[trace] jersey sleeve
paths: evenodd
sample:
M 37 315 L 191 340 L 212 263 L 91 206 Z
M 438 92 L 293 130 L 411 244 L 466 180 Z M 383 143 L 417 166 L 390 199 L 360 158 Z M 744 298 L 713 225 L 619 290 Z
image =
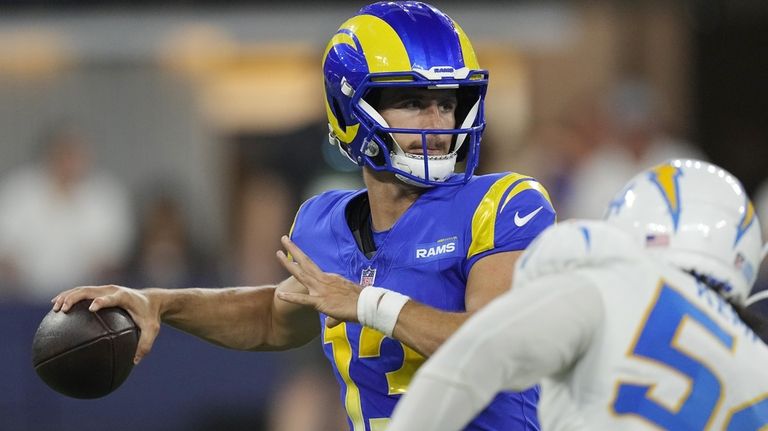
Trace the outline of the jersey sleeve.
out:
M 305 210 L 308 206 L 311 206 L 311 202 L 318 199 L 318 196 L 314 196 L 303 202 L 296 212 L 292 223 L 289 232 L 288 236 L 293 240 L 295 239 L 295 231 L 299 228 L 303 226 L 303 221 Z
M 528 388 L 547 376 L 569 368 L 587 349 L 594 333 L 602 323 L 604 311 L 599 291 L 587 277 L 562 274 L 541 279 L 521 289 L 513 289 L 488 305 L 469 320 L 423 365 L 396 408 L 388 431 L 420 430 L 427 431 L 460 430 L 486 406 L 499 391 L 507 390 L 518 391 Z
M 476 262 L 487 255 L 501 252 L 523 250 L 545 229 L 556 222 L 556 214 L 545 188 L 535 179 L 517 174 L 509 174 L 493 182 L 481 199 L 472 216 L 470 239 L 465 270 L 466 275 Z
M 295 214 L 294 219 L 289 232 L 289 236 L 294 242 L 299 239 L 304 235 L 309 234 L 316 236 L 318 231 L 322 231 L 322 227 L 327 227 L 328 219 L 328 215 L 333 209 L 345 196 L 349 195 L 350 191 L 336 190 L 332 190 L 312 197 L 303 202 Z

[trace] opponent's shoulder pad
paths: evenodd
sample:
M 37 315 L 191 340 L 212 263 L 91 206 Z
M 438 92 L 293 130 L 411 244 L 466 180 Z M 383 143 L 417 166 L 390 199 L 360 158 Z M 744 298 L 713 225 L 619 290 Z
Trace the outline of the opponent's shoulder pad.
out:
M 517 262 L 515 273 L 516 282 L 537 278 L 546 275 L 560 273 L 575 269 L 602 266 L 623 261 L 636 260 L 644 255 L 643 250 L 634 242 L 633 238 L 621 230 L 603 221 L 585 220 L 569 220 L 552 226 L 540 234 L 530 245 Z

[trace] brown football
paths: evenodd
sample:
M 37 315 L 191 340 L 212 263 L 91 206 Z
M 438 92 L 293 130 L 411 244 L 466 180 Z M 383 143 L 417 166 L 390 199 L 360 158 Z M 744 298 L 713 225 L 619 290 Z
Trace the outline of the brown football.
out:
M 38 375 L 49 387 L 67 396 L 86 399 L 103 397 L 118 388 L 127 378 L 133 367 L 133 361 L 139 338 L 139 330 L 127 312 L 120 308 L 108 308 L 93 312 L 88 310 L 91 300 L 76 303 L 67 313 L 50 311 L 43 319 L 34 337 L 33 344 L 33 365 Z

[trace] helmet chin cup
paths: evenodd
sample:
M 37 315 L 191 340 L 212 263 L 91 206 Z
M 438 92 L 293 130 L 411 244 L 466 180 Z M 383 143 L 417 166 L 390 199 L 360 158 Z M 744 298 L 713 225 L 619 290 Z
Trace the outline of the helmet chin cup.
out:
M 405 153 L 400 150 L 400 152 L 394 152 L 390 154 L 393 167 L 402 172 L 418 178 L 436 182 L 444 182 L 453 174 L 457 156 L 456 152 L 442 156 L 427 156 L 425 161 L 425 156 Z M 405 183 L 422 187 L 430 187 L 430 185 L 422 182 L 412 180 L 411 178 L 400 173 L 395 173 L 396 177 Z

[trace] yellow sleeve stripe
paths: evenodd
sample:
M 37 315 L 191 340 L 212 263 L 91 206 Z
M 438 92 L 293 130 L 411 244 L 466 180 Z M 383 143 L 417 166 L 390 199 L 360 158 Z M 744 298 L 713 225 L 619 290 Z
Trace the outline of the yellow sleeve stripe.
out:
M 551 201 L 547 191 L 540 183 L 532 179 L 527 181 L 523 181 L 516 185 L 508 195 L 501 207 L 500 213 L 505 207 L 512 199 L 514 197 L 522 191 L 531 189 L 539 191 L 551 205 Z
M 472 220 L 472 241 L 467 254 L 467 259 L 479 253 L 492 249 L 494 245 L 494 234 L 497 211 L 502 197 L 505 192 L 511 185 L 517 181 L 528 177 L 515 173 L 510 173 L 495 182 L 488 190 L 481 200 L 475 211 Z M 509 195 L 508 201 L 514 194 L 514 190 Z

